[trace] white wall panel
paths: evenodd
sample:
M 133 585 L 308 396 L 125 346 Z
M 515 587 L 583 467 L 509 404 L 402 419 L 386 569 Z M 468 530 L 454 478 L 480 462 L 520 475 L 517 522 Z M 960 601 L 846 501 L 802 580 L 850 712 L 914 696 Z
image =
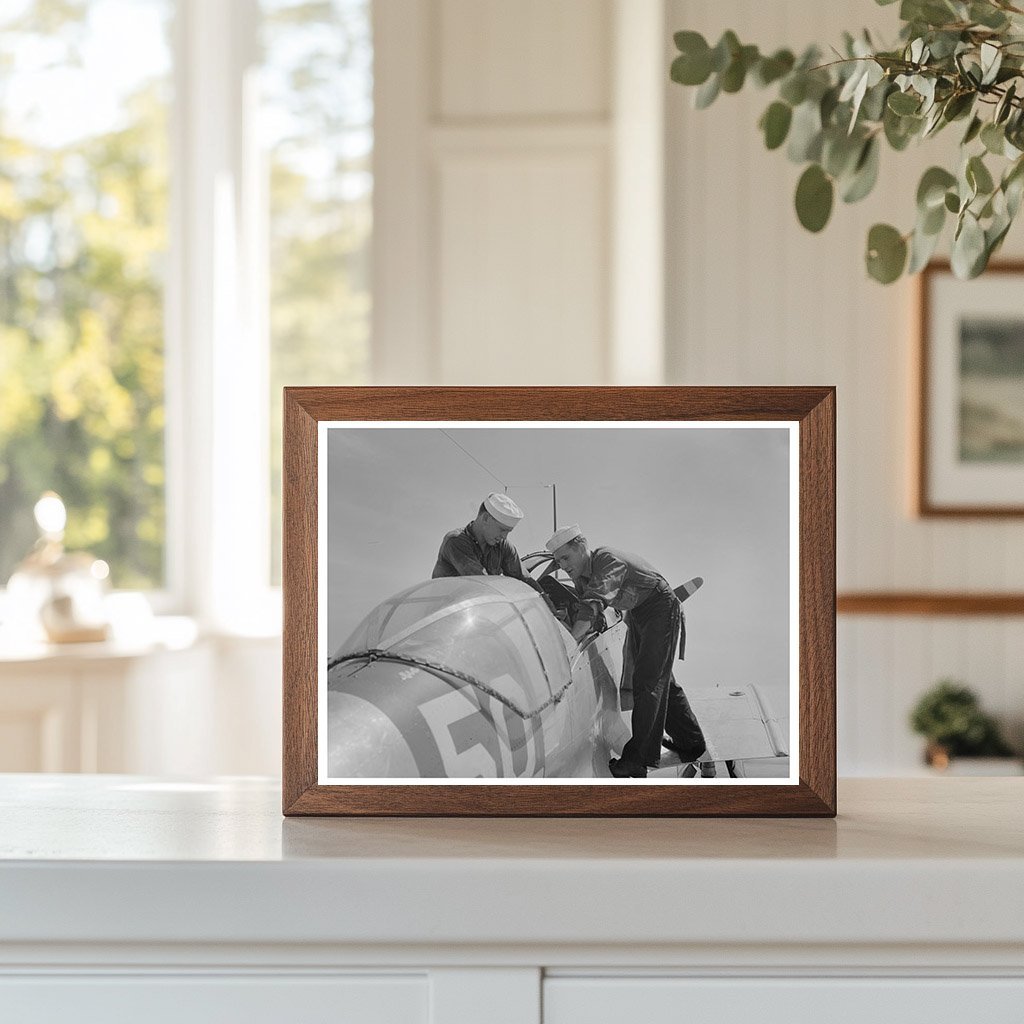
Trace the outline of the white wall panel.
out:
M 609 0 L 453 0 L 439 0 L 437 30 L 439 119 L 482 119 L 566 116 L 607 116 L 610 94 L 610 23 Z
M 630 153 L 617 132 L 613 98 L 632 94 L 616 76 L 630 64 L 613 58 L 613 22 L 620 10 L 608 0 L 381 0 L 375 15 L 375 36 L 381 53 L 374 97 L 380 170 L 375 179 L 375 382 L 380 383 L 506 384 L 515 383 L 604 383 L 621 370 L 622 358 L 612 359 L 611 316 L 623 294 L 613 287 L 612 235 L 616 222 L 627 214 L 611 182 L 631 173 Z M 644 66 L 652 93 L 661 99 L 660 80 L 649 79 L 654 49 L 661 44 L 661 0 L 629 0 L 646 13 L 651 48 Z M 661 292 L 651 288 L 652 299 L 634 306 L 648 316 L 648 347 L 660 352 Z M 654 152 L 637 159 L 660 174 L 660 120 L 647 131 Z M 660 285 L 660 246 L 654 245 L 645 257 Z M 660 209 L 651 222 L 660 230 Z
M 601 382 L 604 373 L 603 350 L 594 340 L 607 337 L 607 293 L 603 261 L 594 256 L 607 251 L 607 215 L 606 156 L 603 152 L 492 156 L 454 156 L 444 160 L 440 169 L 439 228 L 441 375 L 446 384 L 507 384 L 514 383 L 577 384 Z
M 870 197 L 853 207 L 838 202 L 829 226 L 817 237 L 804 231 L 796 220 L 791 197 L 801 170 L 781 153 L 764 151 L 756 122 L 774 94 L 749 87 L 736 96 L 720 96 L 708 111 L 693 110 L 693 91 L 669 84 L 667 89 L 666 302 L 669 381 L 690 384 L 835 384 L 838 388 L 838 568 L 840 590 L 1024 590 L 1024 521 L 932 521 L 911 517 L 908 498 L 912 468 L 912 347 L 915 322 L 915 283 L 907 279 L 885 289 L 866 278 L 862 256 L 868 227 L 879 220 L 910 228 L 917 181 L 927 165 L 946 161 L 960 134 L 955 130 L 901 154 L 883 151 L 880 185 Z M 963 678 L 1016 730 L 1024 716 L 1024 680 L 1019 673 L 1024 647 L 1024 621 L 1017 619 L 929 620 L 870 618 L 840 620 L 839 655 L 840 769 L 848 773 L 897 773 L 916 770 L 919 744 L 905 725 L 907 711 L 922 690 L 942 676 Z M 714 42 L 727 27 L 764 48 L 838 42 L 842 30 L 869 26 L 878 40 L 895 38 L 896 11 L 857 0 L 781 0 L 769 5 L 737 0 L 667 0 L 668 30 L 695 28 Z M 1024 242 L 1019 225 L 1008 238 L 1005 255 L 1021 255 Z

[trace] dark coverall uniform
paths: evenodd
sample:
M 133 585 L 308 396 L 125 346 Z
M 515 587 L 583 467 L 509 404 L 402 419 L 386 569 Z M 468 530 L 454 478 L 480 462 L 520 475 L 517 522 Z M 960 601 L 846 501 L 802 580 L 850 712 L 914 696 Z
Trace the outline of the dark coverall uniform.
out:
M 518 579 L 542 593 L 542 588 L 524 570 L 516 548 L 505 538 L 493 546 L 479 544 L 472 530 L 472 523 L 462 529 L 450 531 L 443 539 L 431 578 L 473 575 L 502 575 Z
M 684 693 L 675 680 L 672 669 L 680 638 L 681 612 L 679 601 L 666 580 L 639 556 L 609 547 L 599 547 L 592 550 L 587 564 L 574 579 L 580 599 L 579 618 L 593 622 L 609 606 L 624 612 L 627 632 L 624 648 L 624 675 L 631 670 L 634 701 L 631 720 L 631 737 L 622 751 L 621 760 L 628 765 L 658 767 L 663 733 L 667 733 L 684 761 L 697 760 L 706 748 L 705 738 Z

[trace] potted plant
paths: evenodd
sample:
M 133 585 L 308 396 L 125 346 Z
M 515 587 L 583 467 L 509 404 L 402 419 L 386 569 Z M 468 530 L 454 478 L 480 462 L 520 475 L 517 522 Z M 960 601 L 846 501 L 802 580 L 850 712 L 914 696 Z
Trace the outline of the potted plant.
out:
M 925 761 L 932 767 L 943 771 L 949 769 L 955 758 L 1013 758 L 1014 752 L 1003 738 L 999 727 L 994 718 L 982 710 L 977 696 L 970 688 L 951 680 L 946 679 L 939 682 L 921 697 L 910 716 L 910 724 L 915 732 L 926 737 Z

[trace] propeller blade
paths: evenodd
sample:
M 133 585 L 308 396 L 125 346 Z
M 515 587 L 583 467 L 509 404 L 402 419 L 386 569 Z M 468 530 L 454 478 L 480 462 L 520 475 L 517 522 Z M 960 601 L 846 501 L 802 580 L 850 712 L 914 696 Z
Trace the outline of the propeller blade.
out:
M 680 602 L 683 602 L 694 593 L 703 585 L 704 581 L 703 577 L 695 577 L 674 589 L 674 593 Z

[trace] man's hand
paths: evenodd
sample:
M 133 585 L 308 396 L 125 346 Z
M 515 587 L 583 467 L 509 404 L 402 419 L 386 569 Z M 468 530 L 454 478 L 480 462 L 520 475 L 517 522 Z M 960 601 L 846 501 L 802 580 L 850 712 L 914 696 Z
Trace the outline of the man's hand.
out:
M 571 631 L 574 638 L 578 643 L 582 641 L 587 634 L 591 631 L 589 622 L 585 620 L 580 620 L 574 624 Z

